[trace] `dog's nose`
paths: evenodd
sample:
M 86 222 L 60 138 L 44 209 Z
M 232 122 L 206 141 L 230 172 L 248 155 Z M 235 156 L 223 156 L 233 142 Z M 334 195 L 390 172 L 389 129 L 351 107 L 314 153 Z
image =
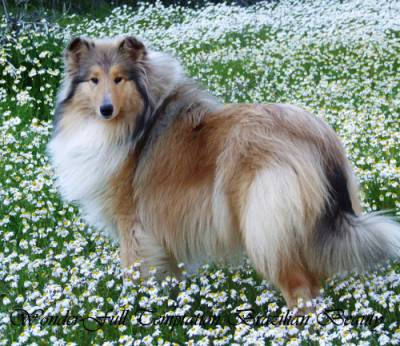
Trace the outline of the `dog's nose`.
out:
M 100 111 L 103 116 L 107 118 L 111 116 L 113 112 L 113 105 L 111 104 L 105 104 L 100 107 Z

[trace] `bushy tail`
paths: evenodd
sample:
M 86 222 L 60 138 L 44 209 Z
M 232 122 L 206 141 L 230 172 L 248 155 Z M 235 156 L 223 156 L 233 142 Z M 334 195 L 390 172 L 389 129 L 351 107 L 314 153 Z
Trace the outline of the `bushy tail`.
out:
M 315 247 L 315 252 L 318 271 L 328 275 L 332 275 L 338 272 L 357 270 L 362 271 L 372 268 L 376 265 L 390 259 L 398 259 L 400 256 L 400 224 L 396 222 L 391 218 L 380 213 L 375 213 L 358 216 L 353 214 L 339 213 L 336 218 L 334 224 L 326 225 L 322 225 L 317 231 L 317 235 Z

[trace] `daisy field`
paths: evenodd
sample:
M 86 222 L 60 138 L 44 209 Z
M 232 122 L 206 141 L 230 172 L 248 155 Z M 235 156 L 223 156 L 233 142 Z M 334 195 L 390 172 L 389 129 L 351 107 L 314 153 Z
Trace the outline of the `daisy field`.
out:
M 359 182 L 365 211 L 386 210 L 396 218 L 400 216 L 400 1 L 349 0 L 283 1 L 262 1 L 247 7 L 225 4 L 210 4 L 187 7 L 142 3 L 135 7 L 119 6 L 97 19 L 74 14 L 54 21 L 45 20 L 10 28 L 4 14 L 0 18 L 0 345 L 265 345 L 392 345 L 400 343 L 400 267 L 398 263 L 385 263 L 366 273 L 341 273 L 327 280 L 321 289 L 321 295 L 314 303 L 317 308 L 303 323 L 278 320 L 278 316 L 290 315 L 280 294 L 272 285 L 259 277 L 246 258 L 236 267 L 224 267 L 210 263 L 202 267 L 197 275 L 185 275 L 180 281 L 170 276 L 161 281 L 140 278 L 139 263 L 131 270 L 136 282 L 123 282 L 118 245 L 102 233 L 86 224 L 77 206 L 62 201 L 55 187 L 55 179 L 45 149 L 51 135 L 55 100 L 63 73 L 63 48 L 72 38 L 78 36 L 98 37 L 130 34 L 140 38 L 153 49 L 165 51 L 179 58 L 188 74 L 226 103 L 291 103 L 301 106 L 327 121 L 340 136 Z

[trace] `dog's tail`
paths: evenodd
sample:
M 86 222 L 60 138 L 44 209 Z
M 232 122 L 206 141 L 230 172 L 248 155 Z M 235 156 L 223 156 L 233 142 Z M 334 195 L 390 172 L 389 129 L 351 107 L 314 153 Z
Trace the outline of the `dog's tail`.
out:
M 385 260 L 400 258 L 400 225 L 390 218 L 378 213 L 373 213 L 359 216 L 352 214 L 340 214 L 332 225 L 321 225 L 317 232 L 315 261 L 319 268 L 319 272 L 324 272 L 327 276 L 339 272 L 354 270 L 362 271 L 371 268 Z
M 357 188 L 354 182 L 350 168 L 342 165 L 337 167 L 333 174 L 327 174 L 333 201 L 326 207 L 314 233 L 315 240 L 313 253 L 318 272 L 330 275 L 339 272 L 356 270 L 363 271 L 372 268 L 383 261 L 396 259 L 400 258 L 400 224 L 390 217 L 381 212 L 366 214 L 357 213 L 353 211 L 354 202 L 358 197 Z

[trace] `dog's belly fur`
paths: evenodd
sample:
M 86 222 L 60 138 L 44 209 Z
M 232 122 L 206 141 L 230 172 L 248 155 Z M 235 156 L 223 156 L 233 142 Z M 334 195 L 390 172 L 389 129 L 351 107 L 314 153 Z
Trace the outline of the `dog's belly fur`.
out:
M 157 192 L 144 193 L 137 205 L 137 214 L 144 231 L 152 233 L 155 238 L 168 254 L 172 254 L 177 263 L 183 262 L 193 270 L 199 265 L 212 261 L 232 261 L 241 251 L 241 243 L 239 227 L 235 222 L 227 194 L 219 184 L 215 183 L 210 186 L 201 183 L 196 186 L 179 188 L 179 186 L 167 184 L 163 187 L 159 187 Z

